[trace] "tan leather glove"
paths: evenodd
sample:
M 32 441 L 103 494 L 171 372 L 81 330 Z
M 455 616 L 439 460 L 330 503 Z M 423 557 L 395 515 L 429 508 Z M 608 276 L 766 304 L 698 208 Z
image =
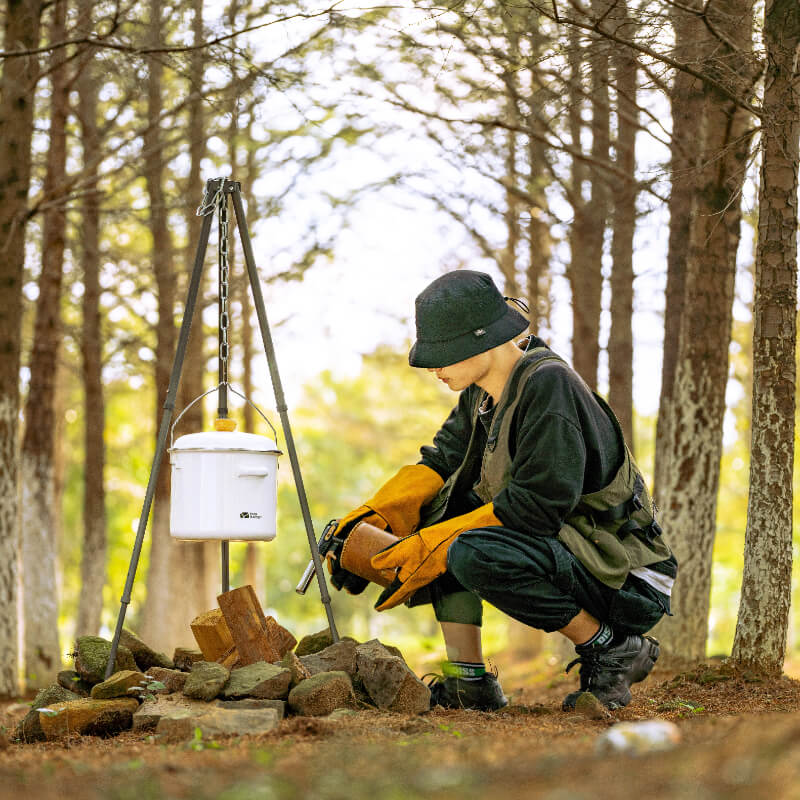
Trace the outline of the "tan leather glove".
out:
M 434 497 L 444 483 L 438 473 L 426 466 L 419 464 L 405 466 L 376 492 L 374 496 L 339 520 L 331 535 L 344 542 L 356 525 L 362 521 L 398 536 L 407 536 L 418 526 L 422 507 Z M 333 585 L 352 594 L 359 594 L 367 587 L 368 580 L 345 569 L 338 559 L 338 549 L 330 551 L 326 560 Z
M 343 539 L 356 522 L 363 519 L 370 524 L 393 533 L 397 536 L 407 536 L 419 525 L 421 508 L 435 497 L 444 482 L 437 472 L 421 463 L 403 467 L 376 492 L 374 496 L 342 518 L 333 534 Z
M 445 572 L 447 567 L 447 550 L 451 542 L 464 531 L 487 526 L 499 526 L 503 524 L 494 514 L 493 503 L 489 503 L 468 513 L 422 529 L 386 548 L 371 559 L 372 566 L 379 570 L 397 568 L 395 582 L 381 594 L 375 607 L 379 612 L 391 608 L 403 602 L 420 588 L 426 585 Z

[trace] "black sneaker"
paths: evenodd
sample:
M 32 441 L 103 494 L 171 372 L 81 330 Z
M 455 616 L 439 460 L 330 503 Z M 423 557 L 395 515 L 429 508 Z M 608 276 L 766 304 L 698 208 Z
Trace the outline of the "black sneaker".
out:
M 484 711 L 495 711 L 507 705 L 508 701 L 495 675 L 486 672 L 479 680 L 463 680 L 455 677 L 451 677 L 435 679 L 428 684 L 431 691 L 431 707 L 439 705 L 445 708 L 455 708 L 472 709 Z
M 590 692 L 606 707 L 613 710 L 626 706 L 631 700 L 630 685 L 644 679 L 652 669 L 659 655 L 659 644 L 653 637 L 630 635 L 616 643 L 604 648 L 597 647 L 584 649 L 576 647 L 578 657 L 567 666 L 567 673 L 575 664 L 580 664 L 580 689 L 567 695 L 562 704 L 562 709 L 566 711 L 575 709 L 577 699 L 583 692 Z

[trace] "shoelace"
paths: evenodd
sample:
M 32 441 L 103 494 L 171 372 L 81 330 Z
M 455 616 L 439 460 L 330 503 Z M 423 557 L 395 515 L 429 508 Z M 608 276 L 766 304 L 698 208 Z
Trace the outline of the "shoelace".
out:
M 566 668 L 567 673 L 577 664 L 581 664 L 581 672 L 586 667 L 586 679 L 588 683 L 599 674 L 602 669 L 612 672 L 623 672 L 626 668 L 626 664 L 620 657 L 601 652 L 587 652 L 580 655 L 568 664 Z

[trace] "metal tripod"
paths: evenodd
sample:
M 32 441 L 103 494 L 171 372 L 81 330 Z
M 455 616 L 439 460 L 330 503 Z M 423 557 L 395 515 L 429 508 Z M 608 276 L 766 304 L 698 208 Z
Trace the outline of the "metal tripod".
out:
M 278 411 L 283 430 L 315 572 L 333 641 L 339 641 L 310 512 L 290 424 L 273 344 L 245 217 L 240 182 L 222 178 L 207 180 L 203 201 L 197 212 L 203 220 L 180 331 L 147 487 L 105 675 L 106 679 L 112 674 L 127 608 L 129 604 L 160 468 L 169 434 L 179 382 L 194 313 L 215 209 L 219 211 L 220 313 L 220 383 L 218 389 L 218 415 L 227 417 L 228 300 L 227 287 L 227 243 L 228 196 L 232 199 L 244 257 Z M 228 590 L 229 562 L 228 542 L 223 541 L 221 547 L 223 592 Z

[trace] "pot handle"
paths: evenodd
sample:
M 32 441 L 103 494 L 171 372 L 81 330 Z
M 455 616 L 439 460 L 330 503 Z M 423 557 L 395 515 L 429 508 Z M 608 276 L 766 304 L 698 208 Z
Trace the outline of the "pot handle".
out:
M 218 390 L 221 386 L 225 385 L 227 389 L 243 399 L 249 405 L 262 417 L 272 431 L 276 445 L 277 443 L 277 434 L 276 430 L 272 424 L 262 411 L 245 395 L 227 382 L 221 382 L 195 398 L 180 412 L 170 428 L 170 450 L 174 445 L 174 429 L 184 414 L 196 403 L 209 394 Z

